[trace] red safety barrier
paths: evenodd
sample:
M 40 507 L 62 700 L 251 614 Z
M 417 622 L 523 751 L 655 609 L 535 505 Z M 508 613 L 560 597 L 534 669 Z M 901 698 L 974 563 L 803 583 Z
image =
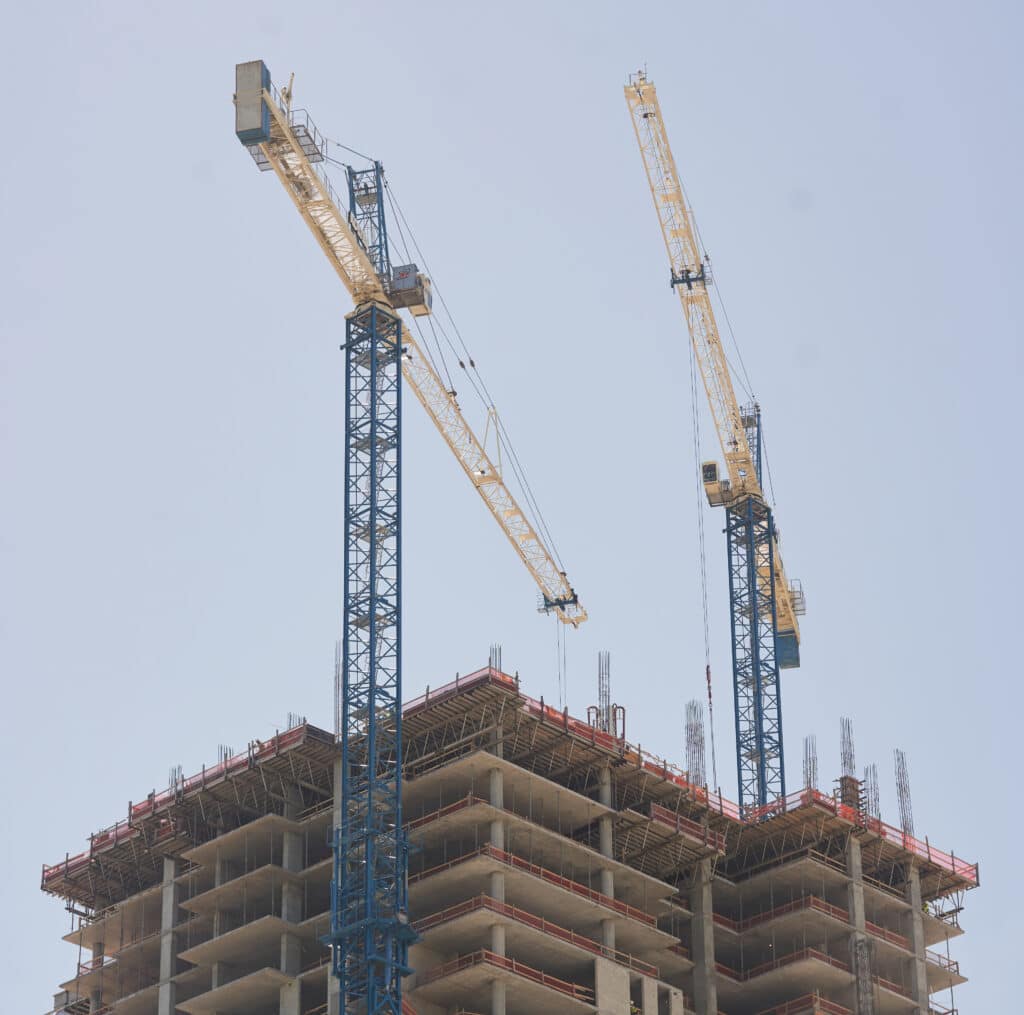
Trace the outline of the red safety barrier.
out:
M 499 901 L 484 893 L 423 918 L 414 924 L 414 929 L 420 933 L 469 913 L 484 909 L 502 915 L 595 954 L 609 958 L 622 965 L 655 978 L 659 978 L 659 969 L 654 965 L 635 958 L 628 954 L 607 946 L 517 907 Z
M 757 1015 L 801 1015 L 801 1013 L 813 1013 L 813 1015 L 853 1015 L 851 1010 L 839 1004 L 822 999 L 817 993 L 805 995 L 781 1005 L 765 1009 L 757 1013 Z
M 497 954 L 487 949 L 482 949 L 475 952 L 465 955 L 427 972 L 420 977 L 418 985 L 424 985 L 461 970 L 482 963 L 487 963 L 553 989 L 588 1004 L 594 1004 L 594 992 L 586 987 L 557 978 L 515 960 Z
M 427 877 L 469 861 L 479 856 L 487 856 L 517 870 L 523 871 L 623 915 L 652 926 L 657 926 L 655 917 L 630 905 L 596 891 L 490 844 L 487 844 L 459 857 L 410 876 L 409 883 L 413 884 Z
M 734 920 L 717 913 L 713 914 L 713 921 L 735 932 L 739 933 L 788 913 L 808 909 L 815 909 L 848 924 L 849 918 L 847 911 L 831 904 L 816 896 L 807 895 L 778 906 L 770 910 L 747 917 L 741 920 Z
M 717 961 L 715 965 L 716 970 L 738 982 L 742 982 L 805 959 L 812 958 L 847 972 L 851 971 L 849 965 L 844 962 L 814 948 L 805 948 L 758 965 L 743 973 Z
M 698 841 L 720 853 L 725 853 L 726 847 L 726 839 L 725 835 L 699 823 L 675 813 L 653 802 L 650 806 L 650 818 L 662 825 L 671 828 L 678 833 L 689 837 Z
M 93 835 L 88 849 L 60 863 L 42 866 L 42 887 L 62 876 L 67 877 L 87 867 L 96 853 L 113 847 L 138 835 L 140 830 L 134 823 L 152 816 L 175 801 L 180 794 L 192 792 L 279 753 L 302 740 L 306 733 L 307 724 L 302 724 L 265 741 L 253 741 L 246 752 L 228 759 L 185 780 L 177 786 L 158 794 L 152 794 L 140 803 L 130 805 L 129 817 Z M 155 846 L 176 835 L 175 825 L 165 818 L 160 820 L 147 845 Z

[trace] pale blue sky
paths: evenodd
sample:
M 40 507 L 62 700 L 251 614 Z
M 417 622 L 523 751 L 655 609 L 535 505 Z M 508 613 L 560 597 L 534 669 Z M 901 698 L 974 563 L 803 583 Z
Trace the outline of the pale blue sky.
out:
M 233 64 L 262 57 L 327 134 L 380 158 L 511 431 L 591 621 L 568 641 L 569 705 L 578 714 L 595 698 L 597 650 L 612 651 L 613 698 L 627 707 L 630 738 L 681 761 L 683 703 L 702 692 L 703 660 L 686 340 L 621 92 L 627 73 L 646 62 L 764 416 L 788 568 L 807 588 L 802 669 L 784 674 L 789 782 L 798 784 L 802 735 L 816 733 L 825 785 L 838 773 L 838 716 L 853 717 L 859 764 L 879 762 L 884 815 L 896 821 L 892 747 L 908 751 L 918 834 L 983 865 L 954 951 L 972 982 L 956 995 L 962 1015 L 1013 1002 L 1007 971 L 1017 948 L 1000 915 L 1023 902 L 1013 848 L 1018 797 L 1020 577 L 1019 472 L 1021 140 L 1020 6 L 1012 3 L 425 4 L 22 4 L 7 13 L 1 49 L 7 98 L 8 152 L 0 169 L 0 449 L 6 493 L 0 507 L 0 632 L 8 721 L 2 772 L 8 827 L 2 842 L 6 1011 L 39 1012 L 75 966 L 64 911 L 37 890 L 40 865 L 76 851 L 182 763 L 187 772 L 282 725 L 289 710 L 329 726 L 333 645 L 339 626 L 343 291 L 278 184 L 257 171 L 232 134 Z M 405 434 L 406 693 L 482 666 L 493 640 L 533 694 L 556 698 L 554 623 L 533 613 L 534 588 L 421 411 L 410 401 Z M 734 796 L 727 602 L 720 516 L 708 516 L 719 778 Z

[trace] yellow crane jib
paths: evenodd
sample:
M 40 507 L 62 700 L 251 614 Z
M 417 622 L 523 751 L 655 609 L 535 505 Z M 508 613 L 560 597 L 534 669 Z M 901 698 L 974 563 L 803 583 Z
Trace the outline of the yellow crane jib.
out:
M 662 117 L 656 90 L 643 71 L 632 75 L 624 91 L 669 260 L 671 282 L 681 304 L 725 462 L 727 476 L 721 476 L 717 462 L 702 462 L 702 480 L 710 505 L 731 507 L 750 497 L 765 501 L 748 435 L 751 409 L 739 406 L 708 291 L 711 278 L 709 265 L 699 246 L 691 212 L 687 204 Z M 804 612 L 804 596 L 798 582 L 790 583 L 786 577 L 777 541 L 773 547 L 777 619 L 776 636 L 779 664 L 783 668 L 799 665 L 799 629 L 797 615 Z
M 357 307 L 373 301 L 393 310 L 405 309 L 415 317 L 429 315 L 432 310 L 431 281 L 413 265 L 396 266 L 385 279 L 378 274 L 353 215 L 342 212 L 343 206 L 323 168 L 327 157 L 326 142 L 305 110 L 291 107 L 291 86 L 282 94 L 273 85 L 268 68 L 261 60 L 236 65 L 235 124 L 237 138 L 247 148 L 260 171 L 274 171 Z M 461 411 L 454 392 L 448 389 L 408 328 L 402 328 L 402 374 L 538 586 L 543 612 L 553 612 L 562 622 L 576 627 L 588 617 L 565 573 L 503 479 L 501 467 L 495 465 Z

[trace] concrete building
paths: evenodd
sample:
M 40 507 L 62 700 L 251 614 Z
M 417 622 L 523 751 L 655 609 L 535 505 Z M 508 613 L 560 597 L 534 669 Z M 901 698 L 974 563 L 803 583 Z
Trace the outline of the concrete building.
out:
M 426 1015 L 572 1015 L 682 1015 L 686 1013 L 876 1015 L 949 1013 L 952 988 L 965 981 L 947 947 L 959 934 L 963 893 L 978 885 L 978 868 L 811 788 L 743 821 L 731 803 L 688 781 L 686 774 L 615 736 L 523 695 L 517 679 L 489 667 L 405 705 L 404 809 L 413 850 L 409 886 L 411 914 L 420 938 L 411 951 L 415 972 L 406 982 L 406 1011 Z M 337 819 L 338 754 L 332 734 L 305 723 L 131 807 L 128 819 L 92 837 L 87 851 L 43 869 L 42 889 L 65 900 L 75 925 L 65 939 L 79 950 L 77 966 L 56 997 L 52 1012 L 130 1015 L 337 1015 L 338 1003 L 322 938 L 329 926 L 332 827 Z

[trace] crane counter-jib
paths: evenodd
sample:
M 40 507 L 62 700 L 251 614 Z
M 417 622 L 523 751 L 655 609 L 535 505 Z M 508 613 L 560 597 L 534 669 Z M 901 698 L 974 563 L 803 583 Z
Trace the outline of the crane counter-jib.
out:
M 319 168 L 326 158 L 324 141 L 304 111 L 291 109 L 289 93 L 282 96 L 273 85 L 265 65 L 260 60 L 236 67 L 236 134 L 261 169 L 274 172 L 357 306 L 373 301 L 392 310 L 408 308 L 414 317 L 430 314 L 429 280 L 417 275 L 418 295 L 379 275 L 353 216 L 345 214 L 325 172 Z M 505 482 L 500 467 L 493 462 L 460 409 L 454 393 L 448 389 L 407 327 L 402 328 L 402 374 L 540 589 L 544 611 L 553 612 L 563 622 L 578 627 L 588 616 L 557 560 Z

